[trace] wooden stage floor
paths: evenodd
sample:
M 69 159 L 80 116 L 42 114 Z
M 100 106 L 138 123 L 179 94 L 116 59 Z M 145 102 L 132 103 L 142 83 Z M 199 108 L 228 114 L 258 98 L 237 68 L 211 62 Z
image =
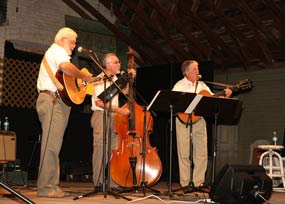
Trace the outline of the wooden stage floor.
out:
M 168 185 L 164 182 L 160 182 L 152 187 L 154 189 L 165 193 L 156 196 L 154 191 L 147 188 L 144 195 L 140 188 L 138 192 L 125 193 L 121 194 L 127 198 L 132 199 L 132 201 L 129 201 L 123 198 L 116 198 L 111 195 L 107 195 L 105 198 L 103 194 L 97 194 L 80 198 L 81 199 L 73 200 L 77 197 L 83 195 L 87 193 L 92 192 L 93 188 L 93 184 L 88 182 L 61 182 L 61 188 L 66 192 L 67 196 L 63 198 L 47 198 L 37 197 L 36 192 L 36 188 L 34 183 L 30 183 L 26 186 L 7 186 L 17 193 L 27 198 L 28 200 L 24 201 L 15 196 L 3 188 L 0 187 L 0 204 L 23 204 L 32 202 L 38 204 L 95 204 L 100 203 L 111 204 L 134 203 L 152 204 L 167 203 L 211 203 L 209 202 L 203 202 L 208 198 L 209 198 L 208 194 L 200 193 L 196 194 L 192 193 L 183 195 L 181 190 L 174 193 L 174 198 L 170 198 L 169 193 L 169 189 Z M 271 204 L 285 204 L 285 193 L 276 192 L 272 192 L 272 195 L 268 202 Z M 177 189 L 179 185 L 176 183 L 172 183 L 172 189 Z

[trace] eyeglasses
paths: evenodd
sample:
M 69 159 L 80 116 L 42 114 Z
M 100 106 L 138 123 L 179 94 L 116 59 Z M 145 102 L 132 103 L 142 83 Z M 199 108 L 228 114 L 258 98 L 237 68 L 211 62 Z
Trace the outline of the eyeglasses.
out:
M 107 62 L 107 64 L 121 64 L 121 62 L 119 61 L 116 61 L 112 62 Z
M 70 43 L 74 45 L 76 44 L 76 40 L 68 39 L 70 38 L 65 37 L 65 40 L 66 38 L 69 42 Z

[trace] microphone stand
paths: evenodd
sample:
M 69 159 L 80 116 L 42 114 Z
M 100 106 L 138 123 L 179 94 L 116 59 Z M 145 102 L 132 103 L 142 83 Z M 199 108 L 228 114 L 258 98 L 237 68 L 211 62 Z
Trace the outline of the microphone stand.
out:
M 5 183 L 0 181 L 0 187 L 2 187 L 8 191 L 12 194 L 14 195 L 23 201 L 28 204 L 35 204 L 34 202 L 23 195 L 16 191 Z
M 108 117 L 109 121 L 108 136 L 108 161 L 106 161 L 107 131 L 107 105 L 106 107 L 107 99 L 107 95 L 106 91 L 107 87 L 106 82 L 108 80 L 113 83 L 120 92 L 130 101 L 130 98 L 124 94 L 121 88 L 116 84 L 117 83 L 112 81 L 111 77 L 109 77 L 104 69 L 98 61 L 90 54 L 92 52 L 88 52 L 89 56 L 92 60 L 100 69 L 104 74 L 105 75 L 103 79 L 104 81 L 104 100 L 103 121 L 103 172 L 103 177 L 102 192 L 100 191 L 94 191 L 78 196 L 72 199 L 75 200 L 80 199 L 80 198 L 89 196 L 93 194 L 97 194 L 102 193 L 106 199 L 107 195 L 111 195 L 115 197 L 116 198 L 123 198 L 129 201 L 133 200 L 110 190 L 109 186 L 110 184 L 110 169 L 111 147 L 111 139 L 112 131 L 111 124 L 112 116 L 111 118 L 112 110 L 112 103 L 113 93 L 112 95 L 111 90 L 110 88 L 109 98 L 110 96 L 109 103 L 109 113 Z M 107 178 L 105 172 L 106 166 L 106 162 L 108 162 Z

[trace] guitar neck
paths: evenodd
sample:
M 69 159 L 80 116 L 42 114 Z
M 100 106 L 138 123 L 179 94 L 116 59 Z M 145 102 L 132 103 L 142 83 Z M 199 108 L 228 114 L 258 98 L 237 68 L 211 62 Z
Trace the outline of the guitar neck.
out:
M 214 93 L 213 97 L 214 96 L 225 96 L 225 90 L 221 90 L 221 91 Z

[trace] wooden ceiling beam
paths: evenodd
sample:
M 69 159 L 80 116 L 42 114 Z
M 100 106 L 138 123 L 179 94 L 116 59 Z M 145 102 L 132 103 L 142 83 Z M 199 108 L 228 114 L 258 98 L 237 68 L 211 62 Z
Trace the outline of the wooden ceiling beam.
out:
M 212 0 L 204 4 L 204 1 L 198 0 L 185 1 L 181 0 L 98 0 L 103 5 L 99 8 L 98 3 L 93 3 L 89 0 L 62 0 L 65 4 L 77 13 L 83 18 L 100 21 L 116 35 L 139 53 L 142 58 L 140 63 L 156 64 L 165 62 L 168 63 L 177 63 L 183 60 L 191 58 L 199 60 L 206 60 L 210 59 L 219 64 L 228 65 L 238 65 L 246 67 L 259 62 L 263 62 L 267 64 L 280 60 L 285 60 L 285 15 L 282 11 L 285 5 L 282 1 L 270 0 L 252 0 L 248 1 L 244 0 L 237 0 L 230 2 L 223 0 Z M 101 10 L 105 5 L 114 16 L 110 20 Z
M 181 61 L 182 61 L 189 58 L 191 55 L 191 54 L 186 52 L 184 48 L 179 45 L 179 42 L 173 40 L 169 34 L 168 35 L 166 29 L 162 28 L 160 22 L 157 18 L 155 13 L 151 19 L 153 23 L 157 29 L 157 31 L 156 31 L 164 40 L 164 44 L 168 45 L 169 47 L 173 49 L 173 53 L 178 60 Z
M 285 17 L 284 12 L 282 12 L 278 6 L 275 2 L 276 1 L 270 0 L 263 0 L 262 2 L 265 6 L 271 10 L 274 15 L 278 17 L 279 21 L 282 22 L 283 26 L 285 26 Z
M 84 8 L 96 18 L 101 22 L 108 28 L 117 36 L 127 43 L 129 45 L 139 53 L 141 54 L 142 58 L 144 58 L 144 60 L 149 62 L 151 63 L 155 63 L 155 59 L 147 53 L 144 50 L 139 44 L 131 39 L 125 34 L 121 31 L 120 27 L 117 25 L 112 24 L 109 20 L 104 17 L 104 16 L 85 0 L 76 0 L 78 4 L 79 4 Z
M 266 61 L 264 62 L 268 64 L 272 63 L 272 54 L 268 46 L 264 43 L 263 42 L 259 35 L 257 30 L 253 28 L 252 28 L 254 33 L 255 33 L 256 38 L 253 39 L 252 42 L 256 42 L 256 48 L 255 48 L 257 53 L 261 53 L 262 57 L 261 55 L 259 59 L 261 61 Z M 219 12 L 218 16 L 223 15 L 224 18 L 223 19 L 225 23 L 224 24 L 228 27 L 226 28 L 232 27 L 229 29 L 232 33 L 233 31 L 237 33 L 238 33 L 239 39 L 240 37 L 243 42 L 246 42 L 242 44 L 247 44 L 249 50 L 253 49 L 251 44 L 246 43 L 247 40 L 246 39 L 244 35 L 235 28 L 234 29 L 234 25 L 227 20 L 227 17 L 225 17 L 222 11 L 219 11 Z M 222 0 L 216 0 L 214 4 L 212 3 L 211 3 L 213 8 L 216 9 L 220 8 L 222 5 Z M 242 56 L 241 58 L 248 58 L 246 54 L 244 49 L 243 48 L 241 52 Z M 237 45 L 238 43 L 240 48 L 240 49 L 245 45 L 241 45 L 240 40 L 236 41 L 235 38 L 234 36 L 233 39 L 234 40 L 235 40 Z M 259 61 L 256 59 L 249 59 L 246 61 Z
M 176 42 L 167 34 L 167 30 L 162 27 L 161 22 L 158 22 L 157 19 L 153 18 L 151 18 L 144 13 L 142 9 L 141 9 L 131 0 L 124 0 L 125 4 L 131 9 L 135 12 L 136 12 L 136 16 L 137 16 L 143 21 L 145 25 L 151 27 L 152 30 L 161 36 L 164 40 L 175 52 L 179 54 L 180 55 L 176 55 L 181 61 L 189 56 L 189 54 Z
M 200 0 L 193 0 L 192 6 L 191 7 L 191 11 L 195 13 L 196 15 L 196 11 L 198 10 L 200 4 Z
M 202 28 L 201 29 L 206 35 L 209 43 L 214 50 L 212 51 L 216 52 L 220 59 L 218 59 L 226 62 L 227 61 L 233 61 L 238 58 L 242 60 L 244 65 L 248 63 L 247 57 L 243 48 L 242 44 L 240 40 L 236 40 L 236 37 L 240 35 L 237 33 L 235 33 L 235 41 L 239 48 L 241 52 L 241 54 L 239 54 L 231 49 L 229 47 L 215 32 L 212 32 L 207 23 L 197 15 L 197 12 L 196 12 L 198 3 L 196 1 L 196 6 L 194 7 L 196 10 L 192 11 L 192 9 L 189 13 L 191 17 L 189 18 L 194 18 L 194 21 L 198 27 Z M 209 8 L 210 12 L 211 10 L 215 13 L 216 6 L 220 6 L 222 5 L 222 1 L 220 0 L 214 1 L 216 2 L 209 1 Z M 232 25 L 230 30 L 235 31 L 235 30 Z M 227 22 L 230 26 L 232 24 L 228 22 Z M 225 53 L 228 56 L 224 56 Z M 230 56 L 230 60 L 228 59 Z M 222 13 L 221 11 L 220 14 Z
M 83 18 L 85 18 L 91 20 L 92 18 L 85 12 L 76 4 L 71 0 L 61 0 L 66 4 L 73 10 L 77 13 Z
M 179 20 L 179 19 L 174 18 L 174 16 L 173 15 L 169 15 L 169 12 L 167 11 L 158 4 L 157 1 L 151 0 L 147 0 L 147 3 L 155 9 L 159 14 L 159 15 L 163 17 L 163 21 L 168 22 L 170 26 L 175 28 L 177 31 L 177 32 L 181 33 L 184 37 L 189 43 L 191 48 L 193 47 L 193 49 L 191 49 L 191 54 L 190 52 L 188 59 L 189 57 L 201 59 L 207 56 L 207 53 L 203 47 L 192 34 L 192 33 L 186 30 L 184 25 L 181 24 Z
M 224 63 L 224 59 L 228 58 L 227 57 L 227 56 L 236 57 L 236 56 L 231 50 L 217 34 L 211 30 L 207 24 L 207 23 L 203 22 L 205 21 L 199 17 L 198 16 L 195 12 L 192 11 L 187 9 L 187 15 L 185 12 L 186 19 L 189 19 L 189 21 L 194 21 L 197 27 L 199 27 L 206 36 L 209 44 L 210 49 L 209 58 L 214 61 L 216 61 L 216 59 L 215 58 L 219 58 L 218 61 Z M 211 57 L 212 53 L 212 52 L 216 53 L 216 56 L 217 57 L 213 58 Z M 225 52 L 227 55 L 226 57 L 224 54 Z
M 279 24 L 278 29 L 282 34 L 281 34 L 283 37 L 283 42 L 285 42 L 285 17 L 284 13 L 282 13 L 280 9 L 273 0 L 264 0 L 261 2 L 265 5 L 264 6 L 271 10 L 273 19 Z
M 264 34 L 270 42 L 278 48 L 285 54 L 285 49 L 281 44 L 278 39 L 274 36 L 270 30 L 266 27 L 264 25 L 262 22 L 255 13 L 256 12 L 252 11 L 244 0 L 234 0 L 236 4 L 242 11 L 247 17 L 247 20 L 248 18 L 250 24 L 256 28 Z
M 145 41 L 141 43 L 149 47 L 151 51 L 149 52 L 153 53 L 152 52 L 160 53 L 160 55 L 156 57 L 158 63 L 168 62 L 168 58 L 161 48 L 160 46 L 159 46 L 151 40 L 151 38 L 149 35 L 147 30 L 143 30 L 142 31 L 143 27 L 136 25 L 136 24 L 135 20 L 129 20 L 129 18 L 122 13 L 119 8 L 114 5 L 114 6 L 113 10 L 115 15 L 119 18 L 122 23 L 130 28 L 131 33 L 136 36 L 136 39 L 141 38 L 140 42 L 143 41 Z M 102 1 L 103 5 L 107 6 L 106 5 L 106 1 Z M 143 35 L 141 34 L 144 33 Z M 154 53 L 152 54 L 155 55 Z
M 212 8 L 212 10 L 215 14 L 217 16 L 222 20 L 223 24 L 226 28 L 230 35 L 232 40 L 240 51 L 241 52 L 236 52 L 237 60 L 241 63 L 244 68 L 247 68 L 247 65 L 251 63 L 250 62 L 248 58 L 241 42 L 244 41 L 244 36 L 240 33 L 239 33 L 235 27 L 228 19 L 228 18 L 221 9 L 221 7 L 224 5 L 220 3 L 219 4 L 217 0 L 216 3 L 217 4 L 210 3 L 210 5 Z M 219 7 L 216 6 L 219 5 Z
M 264 62 L 266 64 L 272 64 L 273 60 L 272 56 L 272 52 L 271 51 L 268 47 L 262 40 L 258 34 L 256 29 L 255 31 L 255 36 L 257 36 L 257 38 L 255 38 L 256 41 L 260 48 L 261 54 L 264 55 L 260 57 L 260 60 Z

